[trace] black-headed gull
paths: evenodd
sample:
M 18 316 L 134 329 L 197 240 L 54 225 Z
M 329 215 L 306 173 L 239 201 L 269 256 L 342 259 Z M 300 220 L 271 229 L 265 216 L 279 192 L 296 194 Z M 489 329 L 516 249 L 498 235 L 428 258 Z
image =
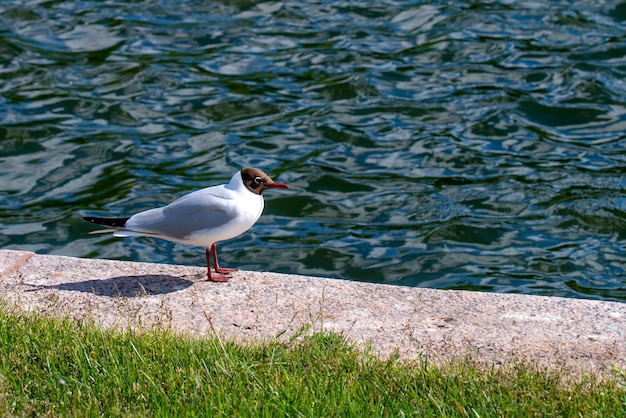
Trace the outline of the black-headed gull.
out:
M 227 274 L 237 270 L 219 267 L 215 243 L 239 236 L 253 226 L 260 217 L 264 207 L 263 190 L 275 188 L 289 188 L 286 184 L 274 181 L 260 169 L 246 168 L 234 174 L 227 184 L 205 188 L 185 195 L 166 206 L 140 212 L 128 218 L 83 217 L 84 220 L 97 224 L 113 227 L 105 230 L 94 231 L 90 233 L 102 233 L 113 232 L 114 236 L 122 237 L 145 236 L 159 238 L 174 242 L 204 247 L 207 261 L 207 276 L 210 281 L 228 282 Z M 213 255 L 215 273 L 211 273 L 210 253 Z

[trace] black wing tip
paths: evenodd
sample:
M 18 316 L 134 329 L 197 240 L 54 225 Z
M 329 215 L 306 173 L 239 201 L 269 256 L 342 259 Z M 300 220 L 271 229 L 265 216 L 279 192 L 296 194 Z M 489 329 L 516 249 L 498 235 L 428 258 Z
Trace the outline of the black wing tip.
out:
M 87 216 L 89 217 L 83 217 L 84 220 L 95 224 L 113 227 L 124 227 L 129 218 L 113 218 L 93 217 Z

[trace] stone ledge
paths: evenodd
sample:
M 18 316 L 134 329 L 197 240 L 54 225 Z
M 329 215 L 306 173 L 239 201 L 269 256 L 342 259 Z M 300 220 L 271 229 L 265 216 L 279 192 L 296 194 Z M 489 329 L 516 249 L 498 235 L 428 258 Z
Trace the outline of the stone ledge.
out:
M 468 356 L 492 365 L 514 360 L 530 360 L 543 367 L 561 370 L 573 376 L 592 373 L 602 376 L 611 374 L 615 367 L 626 371 L 626 304 L 621 303 L 551 297 L 413 288 L 292 275 L 244 271 L 236 272 L 229 283 L 214 283 L 205 281 L 205 268 L 44 255 L 0 249 L 0 299 L 25 310 L 80 319 L 90 317 L 102 326 L 139 329 L 160 327 L 199 336 L 217 333 L 243 341 L 288 338 L 309 324 L 313 330 L 325 329 L 343 334 L 359 343 L 364 343 L 383 356 L 398 354 L 401 358 L 412 359 L 428 356 L 431 361 L 443 361 L 460 356 Z
M 14 273 L 22 267 L 35 254 L 31 252 L 27 252 L 10 250 L 0 250 L 0 279 L 5 276 L 8 276 Z

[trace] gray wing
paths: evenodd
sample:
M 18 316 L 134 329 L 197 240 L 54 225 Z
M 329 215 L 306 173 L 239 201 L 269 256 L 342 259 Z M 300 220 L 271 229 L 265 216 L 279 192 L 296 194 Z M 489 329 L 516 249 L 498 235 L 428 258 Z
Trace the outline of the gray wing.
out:
M 135 214 L 128 220 L 124 229 L 129 231 L 142 233 L 153 234 L 169 237 L 179 240 L 183 240 L 191 234 L 200 230 L 216 228 L 231 221 L 233 217 L 228 209 L 228 199 L 211 192 L 212 187 L 194 192 L 184 196 L 170 204 L 164 207 L 152 209 Z

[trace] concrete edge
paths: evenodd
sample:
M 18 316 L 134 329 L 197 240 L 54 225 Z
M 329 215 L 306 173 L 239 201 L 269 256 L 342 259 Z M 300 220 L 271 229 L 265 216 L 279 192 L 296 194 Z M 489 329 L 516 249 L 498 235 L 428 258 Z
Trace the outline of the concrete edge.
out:
M 89 318 L 106 327 L 145 329 L 160 327 L 199 336 L 216 333 L 242 341 L 270 339 L 295 335 L 309 324 L 315 330 L 329 330 L 340 333 L 384 356 L 397 355 L 404 359 L 430 358 L 442 362 L 466 356 L 491 365 L 503 364 L 513 361 L 529 361 L 542 368 L 559 370 L 570 376 L 589 374 L 614 377 L 616 370 L 626 371 L 626 303 L 525 295 L 440 290 L 354 282 L 336 279 L 246 271 L 236 272 L 228 283 L 212 283 L 205 280 L 205 268 L 44 255 L 12 250 L 0 250 L 0 297 L 24 310 L 79 319 Z
M 32 252 L 19 251 L 13 250 L 0 250 L 0 279 L 5 276 L 8 276 L 14 273 L 27 263 L 28 260 L 36 254 Z

